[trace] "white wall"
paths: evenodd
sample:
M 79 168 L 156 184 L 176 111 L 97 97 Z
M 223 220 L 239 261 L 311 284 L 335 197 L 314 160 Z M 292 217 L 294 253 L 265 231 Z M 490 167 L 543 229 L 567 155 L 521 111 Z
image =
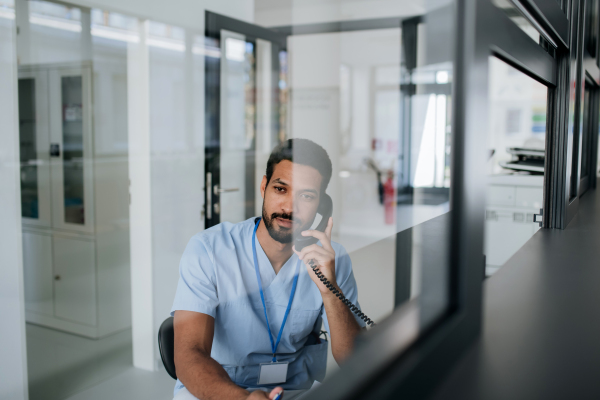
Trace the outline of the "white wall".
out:
M 21 217 L 19 175 L 19 152 L 17 108 L 16 41 L 14 20 L 4 18 L 0 18 L 0 118 L 2 125 L 0 132 L 0 188 L 0 245 L 0 320 L 0 383 L 0 399 L 28 399 L 23 283 L 21 229 Z
M 286 1 L 274 0 L 256 0 L 255 20 L 257 24 L 268 26 L 294 25 L 346 20 L 384 18 L 394 16 L 401 16 L 405 17 L 424 14 L 425 9 L 435 6 L 436 1 L 426 0 L 406 0 L 402 1 L 392 0 L 317 1 L 295 0 Z
M 290 102 L 291 136 L 311 139 L 324 147 L 330 156 L 333 167 L 332 179 L 327 190 L 334 202 L 334 235 L 350 252 L 394 234 L 397 226 L 385 224 L 384 209 L 379 203 L 376 174 L 366 167 L 365 158 L 374 158 L 381 168 L 386 168 L 385 164 L 376 158 L 381 155 L 371 149 L 372 139 L 382 139 L 376 129 L 378 110 L 371 104 L 379 88 L 376 79 L 382 68 L 398 72 L 400 61 L 400 28 L 379 30 L 294 36 L 288 39 L 291 95 Z M 389 115 L 399 119 L 399 111 L 392 109 Z M 388 89 L 397 90 L 397 83 L 387 85 Z M 386 157 L 398 158 L 393 149 Z M 343 178 L 339 175 L 342 170 L 349 175 Z
M 150 86 L 151 187 L 152 253 L 153 260 L 154 326 L 153 335 L 157 332 L 161 323 L 169 314 L 174 297 L 178 278 L 178 269 L 180 258 L 187 243 L 192 236 L 204 228 L 204 218 L 201 212 L 204 200 L 204 61 L 202 56 L 191 53 L 188 45 L 186 52 L 176 52 L 160 49 L 150 48 Z M 154 339 L 156 364 L 161 365 L 157 345 Z M 199 38 L 188 32 L 186 42 L 191 43 Z

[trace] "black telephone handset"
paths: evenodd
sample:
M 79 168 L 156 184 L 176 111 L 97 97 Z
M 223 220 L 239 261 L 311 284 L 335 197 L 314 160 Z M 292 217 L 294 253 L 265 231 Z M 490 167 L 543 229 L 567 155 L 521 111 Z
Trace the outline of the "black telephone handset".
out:
M 357 316 L 363 320 L 370 326 L 375 326 L 374 322 L 363 313 L 329 282 L 320 271 L 314 261 L 315 260 L 309 260 L 309 265 L 320 281 L 357 315 Z M 321 219 L 318 225 L 315 229 L 324 232 L 327 226 L 329 219 L 332 215 L 333 209 L 333 203 L 331 197 L 325 193 L 321 199 L 317 212 L 321 215 Z M 294 244 L 296 251 L 300 251 L 304 248 L 318 242 L 318 239 L 311 236 L 300 236 L 295 239 Z
M 322 217 L 318 225 L 315 229 L 319 231 L 324 232 L 327 226 L 329 219 L 332 215 L 333 207 L 332 199 L 329 195 L 325 193 L 320 202 L 317 211 Z M 295 239 L 294 243 L 296 251 L 301 251 L 303 248 L 318 242 L 318 239 L 311 236 L 300 236 Z

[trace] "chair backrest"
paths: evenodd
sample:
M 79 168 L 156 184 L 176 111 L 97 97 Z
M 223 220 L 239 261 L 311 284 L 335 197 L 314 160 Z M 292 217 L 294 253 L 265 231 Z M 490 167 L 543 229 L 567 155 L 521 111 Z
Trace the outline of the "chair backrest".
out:
M 174 338 L 173 317 L 169 317 L 164 320 L 159 329 L 158 336 L 158 341 L 159 349 L 162 361 L 165 368 L 168 373 L 173 379 L 177 379 L 174 358 Z

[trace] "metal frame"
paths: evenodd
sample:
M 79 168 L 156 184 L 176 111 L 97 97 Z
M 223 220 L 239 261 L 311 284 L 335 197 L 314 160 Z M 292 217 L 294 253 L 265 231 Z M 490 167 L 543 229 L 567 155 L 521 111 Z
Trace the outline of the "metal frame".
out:
M 286 36 L 291 36 L 311 34 L 330 33 L 366 30 L 382 29 L 391 28 L 399 28 L 403 22 L 409 19 L 413 19 L 416 17 L 411 17 L 407 19 L 396 17 L 383 18 L 345 21 L 338 21 L 321 23 L 298 25 L 291 25 L 268 28 L 273 31 L 278 32 Z
M 581 144 L 579 147 L 579 161 L 580 159 L 578 196 L 582 196 L 588 190 L 596 187 L 597 180 L 595 180 L 598 151 L 597 152 L 598 130 L 598 112 L 592 112 L 598 109 L 599 105 L 600 87 L 600 69 L 598 65 L 599 56 L 600 16 L 600 2 L 588 0 L 585 5 L 585 25 L 583 29 L 582 84 L 584 89 L 590 93 L 589 100 L 589 105 L 584 102 L 582 111 L 583 125 L 581 133 Z M 584 156 L 583 151 L 587 150 L 588 170 L 583 172 L 582 160 Z M 586 133 L 587 146 L 583 147 L 583 140 Z M 585 110 L 588 105 L 590 113 L 586 115 Z
M 583 128 L 583 101 L 586 77 L 597 84 L 600 77 L 600 70 L 598 66 L 598 31 L 590 35 L 586 28 L 587 12 L 596 11 L 591 15 L 595 20 L 594 26 L 598 27 L 598 5 L 596 1 L 586 8 L 586 0 L 572 0 L 568 10 L 570 35 L 568 45 L 559 47 L 556 52 L 557 66 L 557 87 L 550 91 L 548 111 L 549 120 L 546 150 L 544 216 L 544 227 L 564 229 L 576 214 L 578 209 L 580 192 L 581 139 Z M 590 38 L 595 38 L 596 42 L 591 51 L 586 41 Z M 594 110 L 591 121 L 595 126 L 598 110 Z M 591 161 L 596 158 L 595 152 L 589 160 Z
M 590 179 L 594 170 L 590 162 L 593 157 L 591 157 L 594 134 L 593 133 L 598 131 L 598 121 L 597 114 L 592 111 L 598 108 L 598 86 L 586 72 L 585 81 L 585 93 L 590 95 L 588 97 L 584 96 L 583 111 L 583 119 L 582 142 L 580 147 L 581 161 L 578 195 L 580 198 L 592 185 L 591 181 L 595 179 Z M 583 157 L 587 155 L 588 165 L 587 171 L 584 172 Z
M 541 26 L 558 40 L 563 47 L 568 47 L 569 29 L 569 23 L 567 15 L 556 1 L 538 0 L 517 0 L 531 15 L 536 21 L 534 26 L 539 24 Z M 568 0 L 564 0 L 566 8 Z

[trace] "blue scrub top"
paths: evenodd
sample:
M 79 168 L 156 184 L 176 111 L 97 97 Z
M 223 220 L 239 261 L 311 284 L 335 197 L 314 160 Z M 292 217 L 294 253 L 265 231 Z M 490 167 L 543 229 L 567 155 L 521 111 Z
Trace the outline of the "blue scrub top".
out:
M 245 388 L 257 388 L 259 364 L 272 362 L 271 342 L 265 328 L 265 318 L 252 256 L 252 234 L 255 223 L 255 217 L 237 224 L 225 222 L 198 233 L 189 242 L 180 260 L 180 277 L 171 313 L 177 310 L 194 311 L 212 316 L 215 320 L 211 357 L 221 364 L 234 383 Z M 309 389 L 315 380 L 322 381 L 325 375 L 327 352 L 327 342 L 305 346 L 311 332 L 320 332 L 322 320 L 328 332 L 329 328 L 320 292 L 310 277 L 305 267 L 301 266 L 295 295 L 277 352 L 277 361 L 289 361 L 287 380 L 284 384 L 268 386 L 281 386 L 285 389 Z M 294 253 L 276 275 L 261 245 L 256 238 L 257 257 L 272 334 L 276 336 L 281 326 L 291 291 L 297 259 Z M 332 246 L 335 251 L 336 279 L 345 296 L 358 307 L 356 282 L 353 275 L 350 257 L 342 245 L 332 242 Z M 178 380 L 175 386 L 174 394 L 185 386 Z M 360 325 L 364 327 L 364 322 L 356 317 Z

